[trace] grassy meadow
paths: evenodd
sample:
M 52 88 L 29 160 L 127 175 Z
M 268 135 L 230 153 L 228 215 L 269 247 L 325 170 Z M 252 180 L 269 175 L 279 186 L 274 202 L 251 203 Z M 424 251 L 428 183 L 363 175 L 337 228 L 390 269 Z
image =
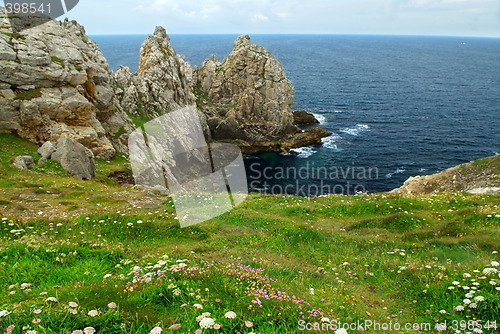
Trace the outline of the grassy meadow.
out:
M 0 150 L 0 333 L 299 333 L 303 332 L 352 333 L 364 331 L 370 333 L 499 333 L 500 319 L 500 196 L 453 193 L 412 196 L 385 194 L 360 195 L 355 197 L 331 196 L 312 199 L 290 196 L 262 196 L 253 194 L 239 207 L 208 222 L 180 229 L 170 197 L 149 191 L 121 186 L 109 174 L 127 171 L 126 158 L 118 157 L 110 163 L 98 161 L 98 177 L 91 181 L 80 181 L 70 177 L 54 160 L 27 172 L 9 166 L 13 156 L 29 154 L 38 159 L 35 145 L 10 135 L 2 134 Z

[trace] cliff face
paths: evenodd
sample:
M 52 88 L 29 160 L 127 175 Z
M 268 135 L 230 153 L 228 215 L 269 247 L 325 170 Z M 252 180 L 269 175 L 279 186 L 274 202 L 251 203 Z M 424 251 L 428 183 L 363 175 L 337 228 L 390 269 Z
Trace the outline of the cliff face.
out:
M 113 89 L 114 79 L 106 60 L 97 46 L 85 33 L 84 28 L 75 22 L 64 22 L 50 21 L 42 25 L 14 34 L 8 20 L 0 9 L 1 22 L 0 27 L 0 95 L 0 130 L 9 130 L 15 132 L 21 136 L 39 144 L 49 140 L 55 142 L 62 134 L 66 134 L 92 150 L 96 158 L 109 159 L 113 157 L 117 149 L 126 150 L 126 133 L 133 129 L 132 124 L 127 116 L 118 105 Z
M 195 96 L 192 89 L 194 84 L 192 67 L 180 56 L 170 44 L 170 40 L 164 28 L 157 27 L 153 36 L 147 37 L 140 50 L 140 62 L 137 74 L 132 74 L 128 67 L 122 67 L 115 75 L 118 88 L 116 92 L 121 106 L 129 115 L 137 125 L 172 111 L 195 105 Z M 209 133 L 204 115 L 199 113 L 205 132 Z
M 294 98 L 294 89 L 292 84 L 286 76 L 280 61 L 264 48 L 258 45 L 252 44 L 248 36 L 244 35 L 236 39 L 233 51 L 220 63 L 213 57 L 204 62 L 199 71 L 195 90 L 198 96 L 198 105 L 207 116 L 210 129 L 215 140 L 231 140 L 238 139 L 245 142 L 263 142 L 276 141 L 296 132 L 293 122 L 292 106 Z

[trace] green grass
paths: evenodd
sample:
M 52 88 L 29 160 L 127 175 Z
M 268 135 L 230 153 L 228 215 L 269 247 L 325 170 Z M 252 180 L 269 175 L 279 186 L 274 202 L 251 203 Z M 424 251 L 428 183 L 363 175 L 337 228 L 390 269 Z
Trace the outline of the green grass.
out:
M 500 196 L 453 193 L 413 196 L 378 194 L 351 197 L 335 196 L 310 199 L 292 196 L 266 196 L 252 195 L 236 209 L 205 223 L 181 229 L 176 219 L 172 200 L 168 197 L 120 186 L 106 179 L 111 172 L 128 168 L 124 156 L 110 162 L 98 161 L 98 179 L 84 182 L 71 178 L 55 163 L 43 169 L 20 171 L 9 166 L 12 156 L 23 154 L 36 156 L 36 146 L 11 135 L 0 135 L 3 145 L 0 149 L 0 310 L 12 312 L 1 318 L 0 332 L 10 325 L 15 325 L 14 333 L 26 333 L 29 327 L 39 333 L 70 333 L 92 325 L 99 333 L 148 333 L 156 326 L 163 328 L 163 333 L 173 333 L 168 327 L 180 323 L 179 333 L 194 333 L 200 326 L 196 318 L 208 311 L 221 329 L 205 329 L 202 333 L 299 333 L 299 320 L 318 324 L 323 316 L 344 323 L 369 320 L 380 322 L 430 324 L 433 333 L 436 323 L 460 321 L 472 326 L 472 320 L 500 322 L 500 278 L 498 274 L 484 274 L 483 269 L 492 267 L 500 257 Z M 472 308 L 464 304 L 465 294 L 474 289 L 478 291 L 470 298 L 478 307 Z M 234 320 L 224 317 L 229 310 L 238 314 Z M 95 309 L 99 314 L 93 318 L 87 313 Z M 484 301 L 473 301 L 476 296 L 484 296 Z M 456 311 L 455 306 L 466 306 L 464 311 Z M 414 330 L 399 330 L 403 333 L 419 332 Z M 69 302 L 76 302 L 79 307 L 70 307 Z M 496 332 L 482 328 L 485 333 Z M 107 307 L 114 302 L 118 307 Z
M 41 91 L 39 88 L 38 89 L 34 89 L 23 92 L 17 94 L 15 98 L 17 100 L 29 100 L 40 97 L 42 96 Z
M 56 63 L 62 66 L 62 67 L 66 67 L 65 66 L 64 60 L 59 58 L 56 56 L 51 56 L 51 58 L 52 62 Z

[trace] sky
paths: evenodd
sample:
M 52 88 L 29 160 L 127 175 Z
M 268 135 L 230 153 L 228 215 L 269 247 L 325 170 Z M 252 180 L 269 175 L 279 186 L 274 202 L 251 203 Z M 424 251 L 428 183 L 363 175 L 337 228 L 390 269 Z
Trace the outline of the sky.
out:
M 74 19 L 83 24 L 90 35 L 105 34 L 151 34 L 157 24 L 165 27 L 170 34 L 247 34 L 270 33 L 311 34 L 379 34 L 402 35 L 442 35 L 500 37 L 500 0 L 299 0 L 145 0 L 141 1 L 123 0 L 80 0 L 79 5 L 67 14 L 68 19 Z

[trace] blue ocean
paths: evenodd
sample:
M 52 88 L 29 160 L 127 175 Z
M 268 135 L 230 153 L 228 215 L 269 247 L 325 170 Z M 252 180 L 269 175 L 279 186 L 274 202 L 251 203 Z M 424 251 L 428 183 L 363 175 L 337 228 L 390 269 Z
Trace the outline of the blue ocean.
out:
M 249 184 L 253 191 L 278 194 L 284 193 L 311 196 L 333 193 L 352 194 L 359 191 L 374 192 L 389 191 L 400 186 L 411 176 L 432 174 L 458 164 L 500 153 L 500 39 L 487 38 L 392 36 L 326 35 L 251 35 L 252 41 L 265 47 L 281 60 L 288 76 L 295 86 L 296 92 L 294 109 L 313 112 L 321 122 L 321 126 L 333 133 L 320 146 L 297 149 L 288 154 L 274 153 L 259 154 L 245 158 Z M 194 65 L 199 65 L 213 53 L 221 60 L 232 50 L 235 35 L 173 35 L 170 40 L 175 49 Z M 146 36 L 102 36 L 93 36 L 115 72 L 121 66 L 129 66 L 134 72 L 138 65 L 140 47 Z

